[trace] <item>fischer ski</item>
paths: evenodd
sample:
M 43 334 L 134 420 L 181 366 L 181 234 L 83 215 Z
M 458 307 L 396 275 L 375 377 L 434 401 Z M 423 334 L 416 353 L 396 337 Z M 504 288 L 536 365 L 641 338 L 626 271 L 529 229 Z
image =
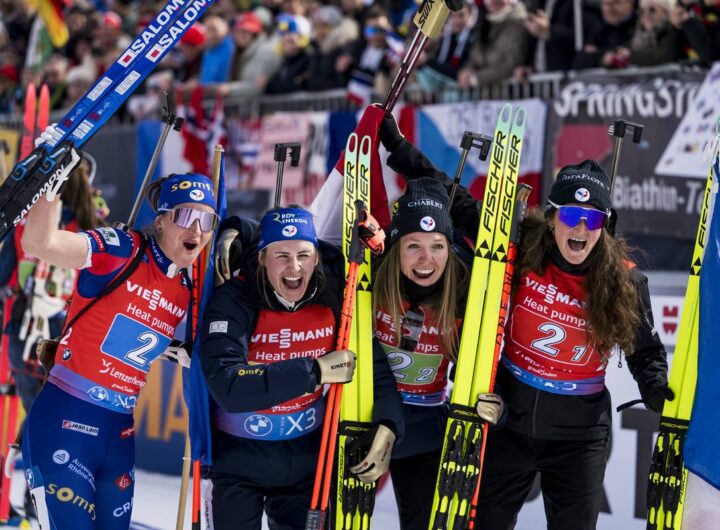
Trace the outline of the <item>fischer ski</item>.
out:
M 51 142 L 37 147 L 17 164 L 0 188 L 0 240 L 4 239 L 10 229 L 18 224 L 27 212 L 45 192 L 56 193 L 63 182 L 56 182 L 69 158 L 72 147 L 80 147 L 92 137 L 109 119 L 148 75 L 194 22 L 198 20 L 214 0 L 168 0 L 168 2 L 144 30 L 115 61 L 102 76 L 57 124 L 58 135 Z
M 470 507 L 477 498 L 487 426 L 477 415 L 475 404 L 478 393 L 492 392 L 498 353 L 504 327 L 504 316 L 508 297 L 506 284 L 511 232 L 513 228 L 516 191 L 526 114 L 522 107 L 514 114 L 510 104 L 502 106 L 496 127 L 482 208 L 468 295 L 468 300 L 460 343 L 456 373 L 450 403 L 450 410 L 436 488 L 430 530 L 465 529 L 473 512 Z
M 356 317 L 353 321 L 349 348 L 356 353 L 357 361 L 355 374 L 352 381 L 346 385 L 340 406 L 340 425 L 339 429 L 335 529 L 340 530 L 360 530 L 369 529 L 375 498 L 375 484 L 362 482 L 348 470 L 363 457 L 348 450 L 352 441 L 370 429 L 372 421 L 373 401 L 373 329 L 371 291 L 371 252 L 367 247 L 363 251 L 363 261 L 358 264 L 355 309 Z M 353 212 L 352 205 L 357 201 L 370 205 L 370 176 L 372 141 L 369 136 L 358 137 L 354 132 L 348 139 L 343 191 L 343 251 L 347 252 L 347 239 Z
M 717 154 L 713 153 L 714 162 L 711 166 L 707 178 L 681 319 L 668 385 L 675 394 L 675 400 L 665 401 L 650 467 L 647 494 L 647 530 L 679 530 L 681 526 L 688 472 L 684 465 L 683 450 L 694 400 L 698 365 L 699 308 L 700 278 L 707 239 L 710 207 L 714 184 L 714 172 Z

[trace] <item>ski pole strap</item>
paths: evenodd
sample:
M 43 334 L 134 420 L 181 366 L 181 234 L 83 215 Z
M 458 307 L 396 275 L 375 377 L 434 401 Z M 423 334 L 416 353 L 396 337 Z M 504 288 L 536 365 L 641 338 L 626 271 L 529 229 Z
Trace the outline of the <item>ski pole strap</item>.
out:
M 630 408 L 636 405 L 642 404 L 646 403 L 641 399 L 635 399 L 622 404 L 616 407 L 616 412 L 620 412 L 628 408 Z

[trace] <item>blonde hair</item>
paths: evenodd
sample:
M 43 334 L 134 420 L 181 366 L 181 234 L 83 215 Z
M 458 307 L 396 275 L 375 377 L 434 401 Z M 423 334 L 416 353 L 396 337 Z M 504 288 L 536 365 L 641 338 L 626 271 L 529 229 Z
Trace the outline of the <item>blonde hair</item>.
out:
M 456 318 L 461 318 L 460 311 L 460 294 L 467 282 L 467 269 L 463 262 L 451 250 L 448 242 L 449 257 L 445 270 L 440 280 L 442 288 L 426 302 L 436 314 L 436 322 L 432 323 L 437 326 L 441 346 L 444 355 L 455 363 L 459 341 L 459 332 Z M 388 312 L 394 324 L 396 344 L 400 344 L 402 327 L 401 322 L 405 315 L 401 282 L 401 270 L 400 247 L 399 242 L 391 246 L 378 265 L 375 275 L 373 290 L 373 311 L 374 315 L 380 309 Z

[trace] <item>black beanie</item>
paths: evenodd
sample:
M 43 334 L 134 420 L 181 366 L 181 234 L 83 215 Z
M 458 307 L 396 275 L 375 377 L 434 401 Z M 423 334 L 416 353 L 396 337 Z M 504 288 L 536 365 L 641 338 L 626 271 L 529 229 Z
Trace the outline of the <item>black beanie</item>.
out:
M 437 232 L 444 235 L 451 241 L 453 225 L 448 207 L 449 199 L 446 189 L 439 181 L 428 177 L 423 177 L 409 180 L 406 191 L 396 202 L 396 208 L 389 229 L 389 246 L 393 244 L 406 234 L 417 232 Z
M 607 212 L 611 209 L 612 203 L 609 177 L 598 163 L 592 160 L 585 160 L 578 164 L 564 166 L 559 172 L 550 192 L 548 200 L 558 205 L 573 203 L 585 203 Z

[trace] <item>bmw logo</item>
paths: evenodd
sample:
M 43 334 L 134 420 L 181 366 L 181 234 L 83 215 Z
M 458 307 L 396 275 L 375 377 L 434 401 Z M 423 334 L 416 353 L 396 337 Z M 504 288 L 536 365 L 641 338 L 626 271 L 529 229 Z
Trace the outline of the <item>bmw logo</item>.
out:
M 32 469 L 26 469 L 25 471 L 25 475 L 28 486 L 28 488 L 32 490 L 34 487 L 34 474 Z
M 205 196 L 204 192 L 200 190 L 196 189 L 190 191 L 189 195 L 192 200 L 197 201 L 202 201 Z
M 244 425 L 246 431 L 254 436 L 263 437 L 269 434 L 272 430 L 272 423 L 270 419 L 263 415 L 252 415 L 245 420 Z
M 432 217 L 428 216 L 424 216 L 420 221 L 420 226 L 423 230 L 428 232 L 432 231 L 435 227 L 436 225 L 435 221 Z
M 590 196 L 590 192 L 585 188 L 580 188 L 576 190 L 575 195 L 575 199 L 579 201 L 580 202 L 586 202 L 589 200 Z
M 70 457 L 69 452 L 63 449 L 57 449 L 53 454 L 52 458 L 54 463 L 59 464 L 64 464 L 68 462 Z
M 63 350 L 62 359 L 66 361 L 70 359 L 72 355 L 71 351 L 68 349 Z
M 293 237 L 297 232 L 297 227 L 293 225 L 289 225 L 282 228 L 282 234 L 286 237 Z
M 93 399 L 97 401 L 109 401 L 109 394 L 107 390 L 99 386 L 96 386 L 89 389 L 86 393 Z

